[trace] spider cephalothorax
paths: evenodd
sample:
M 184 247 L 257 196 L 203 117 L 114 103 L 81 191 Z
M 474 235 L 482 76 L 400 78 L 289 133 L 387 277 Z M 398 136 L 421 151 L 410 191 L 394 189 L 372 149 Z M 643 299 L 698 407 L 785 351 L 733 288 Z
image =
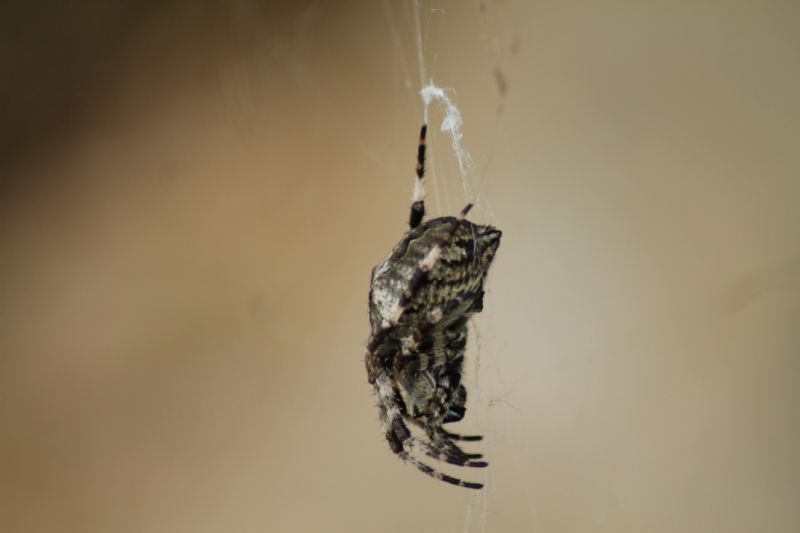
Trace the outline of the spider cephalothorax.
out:
M 472 314 L 482 310 L 485 278 L 500 242 L 501 231 L 490 226 L 473 224 L 464 218 L 472 206 L 468 204 L 457 217 L 441 217 L 422 223 L 424 212 L 422 181 L 424 164 L 426 126 L 422 126 L 417 167 L 417 185 L 409 223 L 410 229 L 385 260 L 373 269 L 369 302 L 371 333 L 366 352 L 366 364 L 369 381 L 375 389 L 382 425 L 392 451 L 427 474 L 450 483 L 470 488 L 481 488 L 482 484 L 466 482 L 441 473 L 417 459 L 412 453 L 420 453 L 451 464 L 473 467 L 485 467 L 488 463 L 476 460 L 481 454 L 467 454 L 454 442 L 458 440 L 481 440 L 479 436 L 462 436 L 444 430 L 443 424 L 461 420 L 465 413 L 466 391 L 461 378 L 467 335 L 467 321 Z M 426 435 L 426 439 L 412 435 L 407 423 L 419 427 Z

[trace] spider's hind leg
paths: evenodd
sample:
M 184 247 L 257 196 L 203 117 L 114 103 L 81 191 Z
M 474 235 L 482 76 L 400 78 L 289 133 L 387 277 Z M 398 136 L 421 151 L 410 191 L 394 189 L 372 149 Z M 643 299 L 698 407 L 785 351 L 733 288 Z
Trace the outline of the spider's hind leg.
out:
M 384 428 L 386 438 L 392 451 L 403 461 L 409 462 L 422 472 L 431 477 L 450 484 L 472 489 L 481 489 L 484 484 L 465 481 L 442 473 L 419 460 L 409 452 L 420 444 L 411 434 L 403 419 L 403 413 L 404 409 L 401 396 L 386 374 L 381 373 L 374 382 L 378 400 L 380 417 Z M 459 461 L 454 463 L 463 466 L 486 466 L 485 463 Z
M 424 200 L 425 192 L 423 181 L 425 169 L 424 167 L 425 161 L 427 124 L 423 124 L 421 128 L 417 158 L 416 171 L 416 177 L 412 204 L 409 219 L 409 226 L 412 230 L 421 224 L 425 214 Z

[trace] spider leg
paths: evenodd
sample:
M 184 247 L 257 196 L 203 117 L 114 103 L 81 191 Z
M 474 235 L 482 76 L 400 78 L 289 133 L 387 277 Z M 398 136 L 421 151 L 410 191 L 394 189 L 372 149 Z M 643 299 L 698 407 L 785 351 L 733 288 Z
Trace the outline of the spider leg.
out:
M 464 481 L 460 479 L 444 474 L 415 458 L 409 451 L 416 448 L 415 442 L 420 442 L 411 435 L 410 431 L 403 421 L 402 411 L 396 400 L 400 400 L 399 392 L 391 383 L 390 379 L 385 373 L 381 373 L 375 380 L 375 387 L 378 399 L 380 418 L 385 432 L 386 438 L 393 452 L 404 461 L 411 463 L 420 471 L 436 479 L 455 485 L 467 488 L 476 489 L 482 488 L 483 484 Z
M 464 416 L 466 409 L 466 388 L 460 382 L 460 367 L 464 356 L 460 356 L 449 362 L 445 369 L 440 369 L 441 374 L 437 380 L 438 385 L 437 394 L 431 398 L 427 411 L 434 413 L 440 422 L 436 424 L 425 424 L 424 428 L 431 443 L 436 450 L 441 450 L 449 456 L 464 459 L 475 459 L 483 456 L 480 454 L 465 453 L 453 440 L 473 441 L 482 439 L 478 436 L 467 436 L 470 438 L 463 438 L 459 435 L 450 433 L 443 429 L 442 424 L 461 420 Z M 455 440 L 451 435 L 459 436 Z
M 435 449 L 441 450 L 449 456 L 458 457 L 463 460 L 470 461 L 474 459 L 482 458 L 482 454 L 474 454 L 465 452 L 449 438 L 448 434 L 440 426 L 426 428 L 426 432 Z
M 426 442 L 413 436 L 409 432 L 407 438 L 404 439 L 412 449 L 440 461 L 460 466 L 481 468 L 489 465 L 484 461 L 474 461 L 481 458 L 483 454 L 466 453 L 451 440 L 450 433 L 446 431 L 439 425 L 431 424 L 410 415 L 406 410 L 398 393 L 396 400 L 399 405 L 402 418 L 426 432 L 430 442 Z
M 404 444 L 408 451 L 415 451 L 442 462 L 458 466 L 476 468 L 483 468 L 489 465 L 484 461 L 473 461 L 473 459 L 482 458 L 482 454 L 467 454 L 457 448 L 441 448 L 430 444 L 415 437 L 409 433 L 408 437 L 403 440 Z
M 416 171 L 416 178 L 412 203 L 409 219 L 409 228 L 413 229 L 420 225 L 424 217 L 425 212 L 424 201 L 425 191 L 423 182 L 425 167 L 424 169 L 426 146 L 425 142 L 427 129 L 427 124 L 423 124 L 421 128 L 417 158 Z
M 482 454 L 466 453 L 449 439 L 441 427 L 435 428 L 430 427 L 430 424 L 414 418 L 404 413 L 403 418 L 413 424 L 421 428 L 426 434 L 430 440 L 427 442 L 409 434 L 406 441 L 413 450 L 445 463 L 466 467 L 482 468 L 488 466 L 488 462 L 475 460 L 482 458 Z
M 465 466 L 477 466 L 470 460 L 481 458 L 482 454 L 471 454 L 465 452 L 452 441 L 457 440 L 474 441 L 483 439 L 479 436 L 463 436 L 447 432 L 441 427 L 441 423 L 455 422 L 462 419 L 465 413 L 466 389 L 460 382 L 460 368 L 464 357 L 458 350 L 466 341 L 466 337 L 457 334 L 452 337 L 457 344 L 448 346 L 456 349 L 457 356 L 449 358 L 445 350 L 435 350 L 431 344 L 425 341 L 427 333 L 423 330 L 433 322 L 429 319 L 416 333 L 413 339 L 420 338 L 420 344 L 411 339 L 403 347 L 403 355 L 394 359 L 395 374 L 405 371 L 415 374 L 427 373 L 430 377 L 430 370 L 444 372 L 439 379 L 439 394 L 431 398 L 427 411 L 439 414 L 443 422 L 436 424 L 427 423 L 411 416 L 403 409 L 404 417 L 410 422 L 418 426 L 427 433 L 430 443 L 422 443 L 418 445 L 419 451 L 439 460 Z M 425 351 L 420 352 L 412 351 L 418 347 Z M 463 464 L 469 462 L 474 464 Z
M 450 439 L 456 441 L 458 440 L 463 441 L 480 441 L 484 438 L 480 435 L 463 435 L 447 431 L 443 429 L 443 433 Z
M 483 457 L 479 454 L 468 454 L 449 441 L 446 445 L 440 445 L 436 441 L 426 442 L 412 435 L 406 428 L 402 433 L 402 442 L 409 451 L 415 451 L 446 463 L 460 466 L 481 468 L 489 465 L 482 461 L 471 461 Z M 394 378 L 387 377 L 390 390 L 384 389 L 380 393 L 386 398 L 392 398 L 402 418 L 419 427 L 428 433 L 430 429 L 429 425 L 409 414 L 397 383 Z
M 403 460 L 409 462 L 422 472 L 436 479 L 455 485 L 472 489 L 480 489 L 484 486 L 482 483 L 468 482 L 445 474 L 433 468 L 419 460 L 401 448 L 401 450 L 395 453 Z

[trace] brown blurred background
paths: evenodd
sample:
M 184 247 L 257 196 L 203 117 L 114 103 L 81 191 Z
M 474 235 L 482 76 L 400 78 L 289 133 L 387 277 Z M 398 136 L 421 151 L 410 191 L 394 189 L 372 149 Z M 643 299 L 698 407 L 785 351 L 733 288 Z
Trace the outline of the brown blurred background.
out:
M 0 255 L 0 532 L 190 532 L 423 531 L 794 532 L 800 530 L 800 181 L 800 10 L 796 2 L 422 2 L 423 59 L 436 84 L 453 88 L 464 119 L 464 141 L 476 164 L 469 183 L 480 193 L 473 219 L 505 230 L 483 314 L 476 318 L 468 367 L 469 413 L 460 430 L 486 434 L 487 471 L 448 471 L 488 485 L 479 495 L 433 481 L 393 458 L 379 431 L 362 363 L 369 271 L 403 233 L 410 196 L 416 135 L 422 116 L 414 14 L 408 2 L 184 2 L 31 3 L 6 9 L 0 27 Z M 431 135 L 432 214 L 453 213 L 465 203 L 447 137 Z

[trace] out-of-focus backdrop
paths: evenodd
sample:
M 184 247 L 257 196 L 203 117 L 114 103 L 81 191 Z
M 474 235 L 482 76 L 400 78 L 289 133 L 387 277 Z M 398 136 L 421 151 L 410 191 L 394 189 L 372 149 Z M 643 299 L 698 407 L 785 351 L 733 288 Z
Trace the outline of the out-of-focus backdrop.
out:
M 28 3 L 5 9 L 0 28 L 0 530 L 7 532 L 395 532 L 424 531 L 795 532 L 800 530 L 800 67 L 800 10 L 796 2 L 420 2 L 420 48 L 412 2 L 187 2 Z M 479 201 L 473 219 L 505 230 L 483 313 L 475 318 L 468 365 L 469 411 L 459 429 L 486 434 L 487 471 L 445 469 L 488 486 L 480 494 L 435 482 L 395 459 L 381 436 L 363 366 L 369 272 L 405 231 L 420 121 L 420 51 L 428 79 L 454 90 L 474 168 L 467 180 Z M 466 201 L 448 138 L 437 132 L 442 113 L 431 107 L 431 213 L 455 213 Z

